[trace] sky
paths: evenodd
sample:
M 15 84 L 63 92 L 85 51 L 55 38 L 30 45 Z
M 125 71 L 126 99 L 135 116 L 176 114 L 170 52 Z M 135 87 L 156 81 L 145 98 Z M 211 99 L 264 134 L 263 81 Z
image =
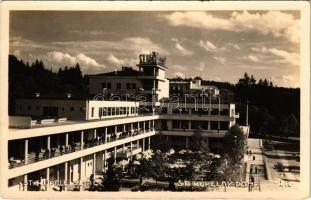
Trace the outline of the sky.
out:
M 198 76 L 204 79 L 236 83 L 242 77 L 244 73 L 253 74 L 257 80 L 264 78 L 271 80 L 276 86 L 291 87 L 299 87 L 300 11 L 192 11 L 187 12 L 179 11 L 174 12 L 160 11 L 154 12 L 128 11 L 10 11 L 10 53 L 30 63 L 37 59 L 42 60 L 47 68 L 56 71 L 61 67 L 74 65 L 79 63 L 84 74 L 95 74 L 114 70 L 126 66 L 136 68 L 139 53 L 148 53 L 155 51 L 167 58 L 167 78 L 179 76 L 188 78 Z

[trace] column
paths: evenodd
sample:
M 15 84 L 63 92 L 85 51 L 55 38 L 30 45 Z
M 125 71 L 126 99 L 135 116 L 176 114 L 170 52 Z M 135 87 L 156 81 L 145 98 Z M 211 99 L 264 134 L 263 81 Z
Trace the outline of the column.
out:
M 142 145 L 142 151 L 145 151 L 145 138 L 143 138 Z
M 148 121 L 149 129 L 150 132 L 151 130 L 151 121 Z
M 127 131 L 126 130 L 126 124 L 124 124 L 123 127 L 123 132 Z
M 131 159 L 132 161 L 133 153 L 133 147 L 132 140 L 130 143 L 130 147 Z
M 107 135 L 108 129 L 109 128 L 105 127 L 104 139 L 104 143 L 107 143 Z
M 122 149 L 122 153 L 126 152 L 125 151 L 125 144 L 123 144 Z
M 156 121 L 152 120 L 152 128 L 155 129 L 155 122 Z
M 132 134 L 134 130 L 133 129 L 133 123 L 130 124 L 131 130 L 130 130 Z
M 116 164 L 117 152 L 117 147 L 115 145 L 114 150 L 114 164 Z
M 140 122 L 137 122 L 137 128 L 140 129 Z
M 80 170 L 79 177 L 79 189 L 81 192 L 82 186 L 82 184 L 81 184 L 83 176 L 82 178 L 82 169 L 83 157 L 80 157 L 79 172 Z
M 148 140 L 148 150 L 150 150 L 151 142 L 151 137 L 149 135 Z
M 186 136 L 186 148 L 187 152 L 189 148 L 189 138 L 190 137 Z
M 21 190 L 26 191 L 28 190 L 27 186 L 28 182 L 28 176 L 26 173 L 23 177 L 23 189 Z
M 208 121 L 208 130 L 211 130 L 211 121 Z
M 94 132 L 94 138 L 97 138 L 97 129 L 95 127 Z
M 96 153 L 94 153 L 93 156 L 93 174 L 95 177 L 96 169 Z
M 46 183 L 44 184 L 46 184 L 45 188 L 46 186 L 46 191 L 47 191 L 49 186 L 50 186 L 49 182 L 50 178 L 50 170 L 49 166 L 46 170 Z
M 81 150 L 84 149 L 84 131 L 81 131 L 80 143 L 81 149 Z
M 58 183 L 59 183 L 60 175 L 59 165 L 57 165 L 56 168 L 56 178 Z
M 189 120 L 188 123 L 188 129 L 191 130 L 191 120 Z
M 69 140 L 69 137 L 68 133 L 66 133 L 65 138 L 65 145 L 67 148 Z
M 67 177 L 68 173 L 68 162 L 65 162 L 64 165 L 64 189 L 66 192 L 67 188 L 68 187 L 66 187 L 69 182 Z
M 145 120 L 143 123 L 143 130 L 145 133 Z
M 107 150 L 104 150 L 104 154 L 103 165 L 103 169 L 105 170 L 103 170 L 105 174 L 106 170 L 106 160 Z
M 50 136 L 47 136 L 47 149 L 51 150 L 50 149 L 50 142 L 51 140 Z
M 68 162 L 69 164 L 68 163 L 69 169 L 69 174 L 68 179 L 68 183 L 70 183 L 72 178 L 71 176 L 72 168 L 70 162 Z
M 28 162 L 28 139 L 25 139 L 24 152 L 24 161 L 26 165 Z
M 137 148 L 139 148 L 139 140 L 137 140 Z

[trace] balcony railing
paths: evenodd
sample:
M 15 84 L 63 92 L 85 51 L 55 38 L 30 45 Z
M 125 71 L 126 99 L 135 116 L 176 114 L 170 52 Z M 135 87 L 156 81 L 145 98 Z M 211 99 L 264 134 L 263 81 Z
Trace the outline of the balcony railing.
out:
M 90 148 L 111 142 L 117 141 L 128 138 L 132 137 L 152 131 L 154 131 L 154 128 L 150 127 L 151 128 L 143 130 L 141 129 L 137 129 L 130 131 L 121 132 L 118 137 L 116 134 L 111 134 L 110 137 L 107 137 L 107 142 L 105 143 L 105 138 L 103 137 L 95 138 L 84 141 L 83 149 L 82 150 L 81 145 L 79 142 L 70 144 L 66 147 L 62 146 L 58 148 L 53 148 L 50 150 L 45 150 L 44 152 L 40 152 L 32 153 L 28 154 L 28 160 L 26 164 L 25 161 L 21 159 L 15 159 L 13 158 L 9 160 L 9 169 L 22 166 L 41 161 L 64 155 L 75 152 Z

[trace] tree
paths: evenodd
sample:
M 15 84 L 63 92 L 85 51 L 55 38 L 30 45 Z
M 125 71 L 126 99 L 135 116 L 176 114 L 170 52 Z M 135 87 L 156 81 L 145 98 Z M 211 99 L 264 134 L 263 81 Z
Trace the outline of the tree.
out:
M 120 171 L 116 166 L 114 163 L 114 160 L 116 160 L 112 157 L 107 160 L 108 164 L 108 169 L 106 173 L 106 177 L 103 183 L 104 183 L 104 190 L 107 191 L 119 191 L 121 185 L 120 182 Z
M 142 190 L 143 188 L 143 179 L 148 177 L 152 177 L 152 172 L 151 174 L 152 166 L 151 162 L 152 163 L 151 159 L 153 155 L 154 154 L 150 151 L 145 151 L 140 154 L 137 154 L 135 158 L 132 162 L 130 166 L 132 168 L 131 170 L 134 175 L 139 178 L 139 185 Z
M 228 155 L 232 160 L 233 163 L 235 164 L 239 162 L 244 155 L 246 142 L 244 133 L 243 132 L 239 126 L 235 125 L 236 126 L 231 127 L 224 137 L 224 153 Z

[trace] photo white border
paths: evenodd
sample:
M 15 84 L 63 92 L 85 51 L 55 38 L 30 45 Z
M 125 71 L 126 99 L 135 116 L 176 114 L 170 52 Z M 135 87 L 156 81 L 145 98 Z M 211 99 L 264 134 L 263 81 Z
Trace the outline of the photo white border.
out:
M 25 199 L 42 198 L 67 198 L 71 199 L 82 198 L 119 199 L 182 199 L 231 198 L 277 198 L 288 199 L 307 198 L 310 194 L 309 187 L 310 189 L 310 3 L 306 1 L 245 1 L 241 2 L 235 1 L 214 1 L 210 2 L 196 1 L 154 1 L 138 1 L 134 2 L 122 1 L 104 1 L 100 2 L 82 1 L 48 1 L 42 2 L 36 1 L 6 1 L 0 3 L 0 31 L 0 42 L 1 46 L 0 55 L 0 73 L 1 77 L 0 82 L 0 132 L 1 136 L 0 145 L 0 160 L 6 164 L 0 165 L 0 197 L 5 198 L 21 198 Z M 8 147 L 7 143 L 8 125 L 8 66 L 9 44 L 9 10 L 39 10 L 102 11 L 172 11 L 177 10 L 181 11 L 220 10 L 300 10 L 301 16 L 300 59 L 300 77 L 301 91 L 300 100 L 301 104 L 300 113 L 301 138 L 300 143 L 301 160 L 300 165 L 300 191 L 294 192 L 218 192 L 220 193 L 212 192 L 52 192 L 17 192 L 13 193 L 6 190 L 7 186 L 7 182 L 6 173 L 8 169 L 7 164 L 7 156 Z

